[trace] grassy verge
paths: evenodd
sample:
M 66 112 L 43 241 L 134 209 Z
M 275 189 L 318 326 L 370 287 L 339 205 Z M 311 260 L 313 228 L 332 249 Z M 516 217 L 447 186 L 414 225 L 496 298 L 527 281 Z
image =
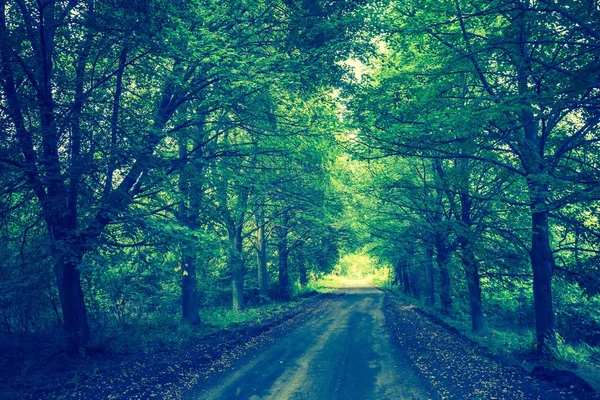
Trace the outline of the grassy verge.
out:
M 334 292 L 338 289 L 343 287 L 344 278 L 339 276 L 333 275 L 326 275 L 319 280 L 313 283 L 316 291 L 322 293 L 330 293 Z
M 143 326 L 137 325 L 133 327 L 107 330 L 101 333 L 97 340 L 99 348 L 114 354 L 131 354 L 139 352 L 147 354 L 177 348 L 190 341 L 197 341 L 223 330 L 235 330 L 250 326 L 260 325 L 269 319 L 284 315 L 301 306 L 301 303 L 307 300 L 308 294 L 304 296 L 297 296 L 297 299 L 289 302 L 272 302 L 247 308 L 241 311 L 234 311 L 226 307 L 217 307 L 200 310 L 201 325 L 195 326 L 181 324 L 178 315 L 162 315 L 152 320 L 146 322 Z
M 503 359 L 513 363 L 517 362 L 525 369 L 530 371 L 537 365 L 572 371 L 588 382 L 596 391 L 600 394 L 600 348 L 590 346 L 586 344 L 567 344 L 559 336 L 558 347 L 551 359 L 540 360 L 533 357 L 535 346 L 534 332 L 530 330 L 517 331 L 500 327 L 489 323 L 481 333 L 471 333 L 470 319 L 469 315 L 459 314 L 449 316 L 441 313 L 438 308 L 425 306 L 423 302 L 403 294 L 397 286 L 392 286 L 382 281 L 373 280 L 373 284 L 381 288 L 387 289 L 402 301 L 416 306 L 435 316 L 456 329 L 464 336 L 484 347 L 491 353 Z

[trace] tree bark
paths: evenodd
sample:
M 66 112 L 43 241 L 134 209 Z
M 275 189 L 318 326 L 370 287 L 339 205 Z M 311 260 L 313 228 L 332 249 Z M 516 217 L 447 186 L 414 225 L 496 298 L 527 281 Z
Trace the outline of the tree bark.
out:
M 278 236 L 278 244 L 279 266 L 278 276 L 279 286 L 279 297 L 283 300 L 290 300 L 289 270 L 288 265 L 289 260 L 288 237 L 288 228 L 289 216 L 287 210 L 282 217 L 281 225 L 277 228 Z
M 259 294 L 261 301 L 269 300 L 269 279 L 267 267 L 267 241 L 265 233 L 265 225 L 263 205 L 259 205 L 256 214 L 257 236 L 256 240 L 257 252 L 257 262 L 259 290 Z
M 243 310 L 245 306 L 244 295 L 244 271 L 243 252 L 242 231 L 242 227 L 236 227 L 234 235 L 232 238 L 232 244 L 230 252 L 230 261 L 232 276 L 232 305 L 234 311 L 238 311 Z
M 472 200 L 470 195 L 471 185 L 471 172 L 469 160 L 465 159 L 457 159 L 456 164 L 459 173 L 460 205 L 460 211 L 457 217 L 459 224 L 457 231 L 457 239 L 460 249 L 460 258 L 464 269 L 469 295 L 469 300 L 471 320 L 472 332 L 478 332 L 482 330 L 484 325 L 484 319 L 481 294 L 480 278 L 478 264 L 475 258 L 473 248 L 475 241 L 472 229 Z
M 471 200 L 467 193 L 462 192 L 460 197 L 461 201 L 461 218 L 462 226 L 457 236 L 461 251 L 460 256 L 464 269 L 468 288 L 472 330 L 474 332 L 478 332 L 483 329 L 484 321 L 481 293 L 480 280 L 478 265 L 473 252 L 473 246 L 471 212 Z
M 555 348 L 557 344 L 554 323 L 554 313 L 552 299 L 552 281 L 554 261 L 552 251 L 550 246 L 548 216 L 547 211 L 538 212 L 532 211 L 532 238 L 531 259 L 533 270 L 533 283 L 534 305 L 536 320 L 536 339 L 538 351 L 544 352 L 551 348 Z
M 461 243 L 461 257 L 465 272 L 469 294 L 469 299 L 471 318 L 472 332 L 478 332 L 482 330 L 484 326 L 484 319 L 482 303 L 482 294 L 480 284 L 480 278 L 478 266 L 471 248 L 470 244 Z
M 430 306 L 435 305 L 435 281 L 433 261 L 433 250 L 429 244 L 426 244 L 425 255 L 426 281 L 427 279 L 426 289 L 425 305 Z
M 55 247 L 55 254 L 61 254 L 56 257 L 55 266 L 55 271 L 61 307 L 64 328 L 67 334 L 68 345 L 68 349 L 71 354 L 76 354 L 78 350 L 79 346 L 88 344 L 90 339 L 90 333 L 87 318 L 87 312 L 81 282 L 79 266 L 82 259 L 82 250 L 76 241 L 65 238 L 60 239 L 54 238 L 53 243 L 60 243 L 61 252 Z M 60 228 L 56 228 L 53 232 L 60 232 Z
M 451 312 L 452 303 L 451 292 L 451 281 L 448 266 L 450 258 L 449 251 L 445 243 L 445 239 L 443 235 L 438 233 L 435 240 L 436 250 L 436 260 L 438 265 L 440 276 L 440 296 L 441 310 L 445 315 Z
M 521 120 L 525 134 L 525 138 L 528 144 L 525 149 L 525 166 L 528 172 L 528 185 L 530 197 L 531 220 L 532 226 L 532 236 L 530 256 L 532 266 L 533 280 L 534 307 L 536 322 L 536 340 L 538 352 L 545 352 L 551 348 L 555 348 L 557 344 L 554 322 L 554 313 L 552 301 L 552 285 L 553 269 L 555 264 L 550 242 L 548 214 L 546 206 L 549 187 L 547 182 L 540 182 L 537 177 L 547 173 L 544 160 L 544 152 L 546 132 L 542 132 L 541 138 L 538 132 L 538 124 L 530 110 L 526 109 L 521 112 Z M 519 80 L 520 89 L 527 81 Z M 519 90 L 525 94 L 525 89 Z
M 244 293 L 244 265 L 243 242 L 243 229 L 249 193 L 249 188 L 240 186 L 236 203 L 230 210 L 228 203 L 228 196 L 227 192 L 228 188 L 227 182 L 225 179 L 222 186 L 219 186 L 217 192 L 220 198 L 221 206 L 221 211 L 224 217 L 229 239 L 228 260 L 228 264 L 231 270 L 232 300 L 232 307 L 234 311 L 239 311 L 245 308 Z
M 178 215 L 178 222 L 193 232 L 199 228 L 198 215 L 200 211 L 200 194 L 202 190 L 202 163 L 197 163 L 202 154 L 201 149 L 197 149 L 192 160 L 188 160 L 187 164 L 181 169 L 179 176 L 179 187 L 180 197 Z M 197 263 L 196 244 L 194 239 L 184 239 L 181 244 L 181 262 L 182 278 L 181 283 L 182 295 L 181 299 L 182 311 L 182 322 L 197 326 L 200 322 L 197 296 L 196 267 Z M 179 156 L 182 161 L 188 159 L 188 141 L 186 137 L 181 137 L 179 141 Z M 198 143 L 202 136 L 202 128 L 199 128 Z
M 71 155 L 70 182 L 68 191 L 61 168 L 61 161 L 59 155 L 59 133 L 55 120 L 55 106 L 52 81 L 53 77 L 52 62 L 56 24 L 55 17 L 55 3 L 49 3 L 39 7 L 39 21 L 36 29 L 38 36 L 32 36 L 31 45 L 39 66 L 29 74 L 37 88 L 36 97 L 39 116 L 42 155 L 38 161 L 32 134 L 25 126 L 22 110 L 12 69 L 13 53 L 9 46 L 10 41 L 6 23 L 6 2 L 2 1 L 0 9 L 0 32 L 2 67 L 2 84 L 8 107 L 8 113 L 14 124 L 17 137 L 25 160 L 24 175 L 36 194 L 43 212 L 50 239 L 63 318 L 63 324 L 68 337 L 70 351 L 76 353 L 79 345 L 89 343 L 89 329 L 87 321 L 87 315 L 81 283 L 79 266 L 85 251 L 84 245 L 78 234 L 77 201 L 80 169 L 78 171 L 80 137 L 79 118 L 81 111 L 80 97 L 81 93 L 82 65 L 85 61 L 85 52 L 76 64 L 76 103 L 73 109 Z

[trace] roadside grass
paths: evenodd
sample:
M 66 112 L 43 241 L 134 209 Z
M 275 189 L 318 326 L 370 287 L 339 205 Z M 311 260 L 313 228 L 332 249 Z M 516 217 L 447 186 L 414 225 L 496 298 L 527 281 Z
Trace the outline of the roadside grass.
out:
M 267 304 L 245 309 L 241 311 L 234 311 L 229 308 L 222 307 L 203 310 L 200 312 L 201 320 L 206 324 L 219 330 L 228 329 L 251 321 L 260 324 L 264 320 L 291 309 L 298 305 L 294 301 L 286 303 L 272 302 Z
M 463 313 L 458 310 L 451 315 L 444 315 L 436 306 L 426 306 L 422 300 L 415 299 L 404 294 L 398 286 L 391 285 L 386 281 L 373 280 L 373 284 L 381 288 L 387 289 L 404 302 L 418 307 L 435 316 L 456 329 L 462 334 L 485 348 L 491 353 L 510 362 L 520 363 L 523 368 L 530 372 L 537 365 L 542 365 L 553 368 L 571 370 L 582 378 L 600 394 L 600 347 L 593 347 L 583 343 L 567 343 L 558 335 L 558 348 L 554 351 L 550 360 L 541 360 L 533 357 L 535 349 L 535 338 L 534 331 L 530 329 L 519 330 L 495 325 L 493 320 L 487 319 L 485 329 L 479 333 L 472 333 L 471 328 L 470 317 L 467 313 Z
M 311 296 L 323 291 L 319 285 L 313 283 L 294 295 L 291 302 L 270 301 L 265 304 L 249 303 L 247 308 L 237 312 L 228 307 L 201 308 L 199 311 L 201 323 L 197 326 L 181 323 L 179 312 L 165 311 L 143 316 L 131 323 L 108 326 L 98 325 L 94 327 L 93 345 L 81 355 L 128 356 L 139 354 L 149 355 L 179 349 L 189 344 L 196 343 L 210 335 L 220 332 L 236 330 L 251 326 L 258 326 L 273 318 L 285 315 L 301 307 Z M 20 370 L 44 369 L 44 364 L 59 364 L 57 368 L 78 363 L 85 364 L 86 356 L 79 360 L 70 360 L 61 351 L 64 347 L 64 337 L 46 335 L 39 335 L 28 339 L 37 343 L 36 346 L 26 345 L 28 338 L 23 338 L 23 344 L 15 344 L 12 351 L 0 356 L 0 364 L 16 364 Z M 0 368 L 0 372 L 4 373 L 4 368 Z M 0 351 L 4 351 L 3 346 Z
M 285 314 L 300 306 L 307 299 L 299 297 L 289 302 L 278 302 L 274 301 L 261 305 L 250 306 L 240 311 L 234 311 L 228 307 L 218 307 L 199 309 L 201 323 L 196 326 L 181 323 L 179 315 L 162 313 L 155 317 L 133 327 L 120 327 L 102 331 L 97 340 L 98 347 L 109 353 L 116 354 L 134 354 L 138 352 L 149 354 L 179 348 L 186 343 L 195 342 L 215 333 L 226 330 L 237 330 L 249 325 L 260 325 L 269 319 Z
M 335 275 L 326 275 L 312 284 L 314 290 L 320 293 L 329 293 L 336 292 L 336 289 L 342 288 L 344 279 L 343 277 Z
M 374 275 L 370 275 L 367 279 L 368 282 L 375 286 L 380 287 L 391 287 L 391 285 L 389 285 L 389 277 L 385 274 L 376 274 Z

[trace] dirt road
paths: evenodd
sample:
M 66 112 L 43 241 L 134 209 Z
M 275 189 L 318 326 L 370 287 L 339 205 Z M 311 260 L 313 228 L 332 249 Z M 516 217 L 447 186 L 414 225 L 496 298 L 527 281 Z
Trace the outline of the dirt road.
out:
M 402 357 L 396 349 L 387 331 L 383 312 L 384 294 L 362 281 L 347 281 L 342 295 L 325 311 L 291 333 L 207 389 L 200 390 L 189 397 L 204 399 L 422 399 L 436 398 L 428 391 L 427 386 L 415 372 L 407 358 Z

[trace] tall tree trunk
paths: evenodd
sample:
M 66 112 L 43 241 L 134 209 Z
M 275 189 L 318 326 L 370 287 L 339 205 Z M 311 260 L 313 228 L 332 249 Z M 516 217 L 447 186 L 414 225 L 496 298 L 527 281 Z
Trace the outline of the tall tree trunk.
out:
M 81 142 L 82 138 L 81 117 L 83 111 L 84 95 L 85 68 L 87 63 L 89 46 L 93 38 L 92 32 L 88 31 L 80 49 L 80 55 L 75 68 L 76 73 L 74 102 L 72 106 L 70 159 L 68 188 L 58 188 L 57 193 L 67 189 L 67 208 L 64 217 L 64 229 L 56 225 L 49 230 L 58 241 L 54 243 L 55 254 L 60 254 L 56 263 L 55 267 L 59 289 L 64 325 L 69 338 L 69 348 L 72 353 L 78 353 L 78 347 L 89 343 L 90 337 L 85 301 L 82 287 L 79 267 L 85 252 L 83 244 L 78 236 L 78 206 L 80 182 L 83 169 L 81 157 Z M 46 117 L 49 123 L 54 125 L 54 105 L 46 110 L 52 114 Z M 47 127 L 52 133 L 58 137 L 55 127 Z M 88 16 L 93 18 L 93 7 L 89 7 Z M 49 219 L 56 221 L 62 217 L 53 216 Z M 54 99 L 50 96 L 46 101 L 52 104 Z M 62 204 L 53 199 L 52 204 Z M 58 164 L 60 169 L 60 160 L 54 160 Z M 46 207 L 50 211 L 54 207 Z M 53 210 L 55 214 L 60 210 Z M 62 229 L 64 235 L 59 234 Z
M 536 339 L 538 351 L 542 352 L 547 350 L 550 347 L 554 348 L 557 344 L 554 323 L 554 315 L 552 299 L 552 281 L 554 261 L 552 251 L 550 245 L 548 215 L 547 211 L 538 212 L 532 211 L 532 237 L 531 260 L 533 271 L 533 283 L 534 305 L 536 320 Z
M 65 25 L 65 18 L 70 15 L 77 2 L 60 3 L 55 1 L 45 2 L 21 2 L 13 9 L 22 11 L 35 63 L 16 63 L 20 50 L 12 49 L 10 43 L 15 43 L 10 37 L 6 22 L 6 1 L 0 1 L 0 48 L 2 67 L 0 80 L 7 107 L 7 113 L 14 124 L 14 128 L 24 161 L 22 170 L 26 179 L 35 193 L 43 212 L 50 240 L 65 329 L 73 350 L 89 341 L 89 330 L 79 268 L 90 243 L 94 242 L 116 215 L 131 203 L 137 189 L 141 187 L 145 172 L 150 168 L 155 146 L 162 137 L 160 133 L 173 113 L 184 102 L 173 102 L 173 83 L 166 84 L 157 112 L 157 118 L 148 133 L 144 148 L 137 152 L 134 163 L 121 178 L 118 187 L 112 191 L 112 182 L 108 177 L 105 191 L 93 217 L 86 228 L 79 226 L 77 203 L 82 172 L 86 165 L 81 158 L 82 129 L 79 120 L 89 95 L 85 93 L 84 86 L 89 44 L 95 33 L 87 30 L 84 41 L 75 52 L 81 55 L 75 63 L 74 102 L 69 113 L 63 106 L 57 107 L 53 99 L 56 88 L 53 73 L 53 65 L 56 29 Z M 39 126 L 35 127 L 36 139 L 24 121 L 22 110 L 31 110 L 34 101 L 25 107 L 21 105 L 12 66 L 22 69 L 34 89 L 39 117 Z M 112 121 L 118 122 L 118 107 L 125 56 L 123 51 L 116 76 L 117 82 Z M 71 136 L 65 130 L 64 115 L 70 116 Z M 66 168 L 65 155 L 69 155 L 71 164 L 65 173 Z M 93 4 L 88 4 L 89 17 L 93 12 Z M 116 132 L 115 126 L 111 121 L 111 131 Z
M 196 250 L 194 244 L 189 242 L 185 242 L 181 244 L 181 262 L 182 278 L 181 283 L 182 295 L 181 299 L 182 313 L 182 321 L 192 325 L 198 325 L 200 321 L 197 296 L 197 284 L 196 280 L 197 270 L 197 261 Z M 181 211 L 180 221 L 191 229 L 194 229 L 195 225 L 189 218 L 193 218 L 184 210 Z
M 531 49 L 530 40 L 532 26 L 526 12 L 521 12 L 514 22 L 518 28 L 519 57 L 515 58 L 518 75 L 517 84 L 520 101 L 519 121 L 526 139 L 522 141 L 520 158 L 527 173 L 527 181 L 529 189 L 532 227 L 531 259 L 533 278 L 534 307 L 536 322 L 536 339 L 538 351 L 543 352 L 557 346 L 554 322 L 554 313 L 552 301 L 552 283 L 554 259 L 550 244 L 548 213 L 546 206 L 549 189 L 547 163 L 545 159 L 545 148 L 550 133 L 547 126 L 543 124 L 540 131 L 540 124 L 534 113 L 530 98 L 531 94 L 530 76 L 532 70 L 529 59 Z M 517 4 L 522 8 L 527 4 Z
M 530 256 L 532 265 L 533 279 L 534 306 L 536 322 L 536 336 L 537 348 L 539 352 L 544 352 L 551 348 L 555 348 L 557 344 L 554 322 L 554 313 L 552 299 L 552 285 L 553 269 L 555 264 L 550 242 L 548 214 L 547 207 L 548 183 L 544 181 L 540 182 L 539 177 L 547 173 L 544 160 L 544 139 L 548 133 L 543 131 L 541 137 L 538 133 L 538 123 L 530 110 L 524 110 L 521 114 L 521 121 L 524 127 L 525 137 L 529 143 L 525 150 L 527 155 L 526 167 L 529 174 L 528 183 L 530 195 L 530 202 L 532 230 L 532 236 Z M 519 85 L 523 86 L 527 83 L 520 80 Z
M 460 197 L 461 203 L 461 218 L 462 226 L 457 236 L 461 251 L 460 255 L 465 273 L 469 295 L 469 299 L 472 330 L 474 333 L 483 330 L 484 320 L 481 293 L 479 269 L 473 250 L 473 241 L 471 214 L 471 199 L 467 193 L 463 192 Z
M 460 210 L 458 218 L 459 222 L 459 228 L 457 231 L 457 240 L 460 247 L 460 258 L 464 269 L 469 295 L 470 310 L 472 331 L 477 332 L 482 331 L 484 324 L 484 319 L 482 303 L 479 269 L 474 253 L 473 248 L 475 240 L 472 230 L 472 200 L 470 195 L 471 185 L 471 167 L 468 159 L 463 158 L 456 161 L 456 165 L 459 173 L 460 203 Z
M 431 306 L 435 304 L 435 281 L 433 261 L 433 250 L 427 242 L 425 250 L 425 257 L 426 279 L 426 290 L 425 305 Z
M 484 319 L 482 303 L 482 296 L 479 271 L 477 262 L 474 255 L 470 244 L 461 241 L 461 259 L 465 272 L 468 288 L 472 330 L 474 332 L 478 332 L 482 330 L 484 326 Z
M 289 260 L 288 237 L 288 228 L 289 216 L 287 210 L 282 217 L 281 225 L 277 228 L 278 236 L 279 274 L 278 272 L 279 289 L 279 297 L 283 300 L 290 300 L 289 270 L 288 265 Z
M 269 299 L 269 279 L 267 267 L 267 242 L 265 233 L 264 206 L 259 204 L 256 215 L 257 235 L 256 241 L 257 251 L 257 259 L 259 291 L 261 302 Z
M 84 249 L 78 234 L 77 198 L 78 194 L 78 175 L 77 166 L 79 154 L 78 120 L 74 125 L 75 130 L 74 141 L 75 148 L 71 147 L 75 176 L 68 191 L 61 170 L 59 150 L 60 135 L 55 120 L 55 108 L 53 86 L 53 63 L 55 28 L 55 7 L 53 3 L 40 8 L 40 27 L 39 58 L 40 66 L 35 73 L 39 87 L 38 98 L 42 151 L 41 168 L 43 172 L 42 178 L 47 190 L 46 203 L 42 204 L 46 217 L 47 226 L 53 240 L 53 253 L 56 258 L 55 267 L 65 329 L 69 338 L 71 351 L 76 351 L 78 346 L 89 342 L 89 329 L 86 308 L 81 283 L 79 266 L 83 257 Z M 81 105 L 75 105 L 75 113 L 81 110 Z
M 243 252 L 242 231 L 242 227 L 236 227 L 235 234 L 234 234 L 230 258 L 230 263 L 232 270 L 232 296 L 233 310 L 238 311 L 243 310 L 245 306 L 244 295 L 244 269 Z
M 182 310 L 182 321 L 189 324 L 198 325 L 200 321 L 198 306 L 196 284 L 196 267 L 197 259 L 195 245 L 192 241 L 184 240 L 181 246 L 181 250 L 182 278 L 181 282 L 182 296 L 181 300 Z M 200 167 L 193 171 L 192 170 L 193 165 L 188 164 L 181 169 L 179 177 L 179 189 L 181 198 L 179 204 L 178 217 L 179 223 L 194 231 L 199 227 L 198 220 L 198 216 L 200 204 L 199 199 L 199 192 L 201 192 L 201 184 L 198 183 L 202 172 Z M 186 137 L 181 137 L 179 141 L 179 155 L 181 160 L 186 160 L 188 156 L 188 141 Z M 196 154 L 200 153 L 199 149 Z
M 445 243 L 445 237 L 441 234 L 436 234 L 436 238 L 435 242 L 436 248 L 436 260 L 438 265 L 440 276 L 440 295 L 441 311 L 446 314 L 450 313 L 452 305 L 451 290 L 451 283 L 448 265 L 450 258 L 449 251 Z
M 82 259 L 82 249 L 75 240 L 71 240 L 66 237 L 58 239 L 55 236 L 54 241 L 56 250 L 53 254 L 60 254 L 55 261 L 55 270 L 63 320 L 64 328 L 67 334 L 69 352 L 73 354 L 77 353 L 79 346 L 88 344 L 90 339 L 90 333 L 87 318 L 87 314 L 81 282 L 79 266 Z M 75 238 L 74 234 L 69 237 Z
M 221 204 L 221 210 L 224 216 L 229 238 L 228 263 L 231 269 L 232 299 L 232 306 L 234 311 L 239 311 L 245 308 L 244 293 L 244 265 L 243 242 L 243 231 L 245 220 L 245 216 L 247 209 L 247 203 L 249 195 L 249 188 L 245 187 L 239 188 L 236 204 L 230 209 L 228 204 L 227 195 L 227 183 L 225 179 L 222 186 L 218 187 L 217 193 L 220 198 Z

